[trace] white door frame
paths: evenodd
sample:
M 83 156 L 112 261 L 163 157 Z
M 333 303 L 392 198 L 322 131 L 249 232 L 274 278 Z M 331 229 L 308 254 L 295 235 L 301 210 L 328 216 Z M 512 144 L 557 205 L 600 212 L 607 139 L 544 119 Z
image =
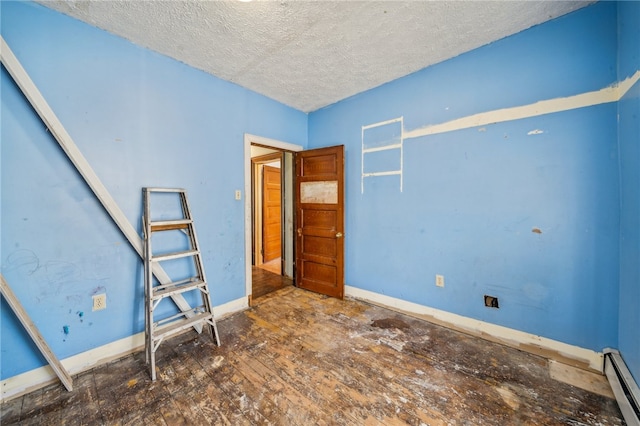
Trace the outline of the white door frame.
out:
M 263 137 L 245 133 L 244 136 L 244 163 L 245 183 L 244 192 L 245 232 L 245 294 L 250 302 L 252 291 L 252 254 L 251 256 L 252 240 L 251 197 L 251 144 L 257 144 L 282 150 L 297 152 L 302 151 L 304 148 L 300 145 L 293 144 Z

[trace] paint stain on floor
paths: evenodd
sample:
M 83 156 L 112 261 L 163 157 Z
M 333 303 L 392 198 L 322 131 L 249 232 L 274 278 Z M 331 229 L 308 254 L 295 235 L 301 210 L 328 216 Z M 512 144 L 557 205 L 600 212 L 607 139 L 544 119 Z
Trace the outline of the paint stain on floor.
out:
M 408 324 L 400 319 L 396 318 L 382 318 L 384 319 L 379 319 L 371 321 L 371 326 L 383 329 L 391 329 L 406 330 L 410 328 L 409 324 Z

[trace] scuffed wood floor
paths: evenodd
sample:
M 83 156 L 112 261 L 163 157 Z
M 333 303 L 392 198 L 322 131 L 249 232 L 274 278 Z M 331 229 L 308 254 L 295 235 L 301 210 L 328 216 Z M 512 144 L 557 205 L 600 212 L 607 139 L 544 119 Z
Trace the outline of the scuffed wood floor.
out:
M 218 322 L 223 347 L 216 347 L 208 335 L 198 335 L 193 331 L 163 343 L 158 351 L 158 381 L 150 382 L 143 353 L 137 353 L 75 377 L 75 390 L 69 393 L 60 385 L 54 385 L 5 403 L 2 407 L 1 425 L 15 424 L 130 424 L 191 425 L 208 424 L 251 425 L 255 424 L 306 425 L 612 425 L 624 424 L 615 401 L 551 379 L 546 359 L 475 338 L 398 313 L 352 300 L 339 301 L 292 287 L 288 287 L 263 297 L 255 307 Z
M 253 266 L 252 269 L 252 296 L 254 300 L 267 294 L 285 287 L 293 285 L 293 280 L 284 276 L 271 272 L 265 269 Z

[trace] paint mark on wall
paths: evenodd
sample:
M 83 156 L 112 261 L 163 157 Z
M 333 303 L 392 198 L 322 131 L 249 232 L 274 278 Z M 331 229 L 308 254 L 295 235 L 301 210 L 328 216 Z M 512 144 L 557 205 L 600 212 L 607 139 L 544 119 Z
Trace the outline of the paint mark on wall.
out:
M 2 265 L 2 268 L 8 271 L 15 270 L 24 267 L 28 275 L 32 275 L 41 267 L 39 258 L 35 252 L 27 249 L 18 249 L 9 254 L 6 259 L 6 263 Z
M 103 286 L 96 286 L 89 295 L 92 296 L 97 294 L 100 293 L 106 292 L 106 288 Z
M 544 132 L 544 131 L 539 129 L 535 129 L 528 132 L 527 135 L 534 135 L 543 134 Z
M 47 281 L 51 285 L 67 284 L 70 282 L 76 282 L 82 280 L 82 275 L 81 270 L 75 263 L 63 261 L 47 261 L 44 266 Z
M 531 232 L 534 233 L 538 234 L 542 234 L 542 232 L 540 228 L 534 227 Z
M 63 331 L 65 335 L 69 335 L 70 329 L 71 328 L 67 325 L 64 325 L 63 327 Z

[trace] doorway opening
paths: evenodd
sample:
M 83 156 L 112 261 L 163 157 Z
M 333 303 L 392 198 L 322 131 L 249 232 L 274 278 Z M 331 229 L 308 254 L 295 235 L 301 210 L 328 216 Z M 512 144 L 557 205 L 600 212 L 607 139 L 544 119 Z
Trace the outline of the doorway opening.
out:
M 303 147 L 252 135 L 245 135 L 245 211 L 246 283 L 246 291 L 249 306 L 256 298 L 283 287 L 293 284 L 294 270 L 294 210 L 293 189 L 295 168 L 293 152 L 301 151 Z
M 252 188 L 251 192 L 252 210 L 252 265 L 265 270 L 279 275 L 283 275 L 286 256 L 282 252 L 286 245 L 284 241 L 283 224 L 284 211 L 283 206 L 283 182 L 284 151 L 252 145 L 251 149 L 252 153 Z

